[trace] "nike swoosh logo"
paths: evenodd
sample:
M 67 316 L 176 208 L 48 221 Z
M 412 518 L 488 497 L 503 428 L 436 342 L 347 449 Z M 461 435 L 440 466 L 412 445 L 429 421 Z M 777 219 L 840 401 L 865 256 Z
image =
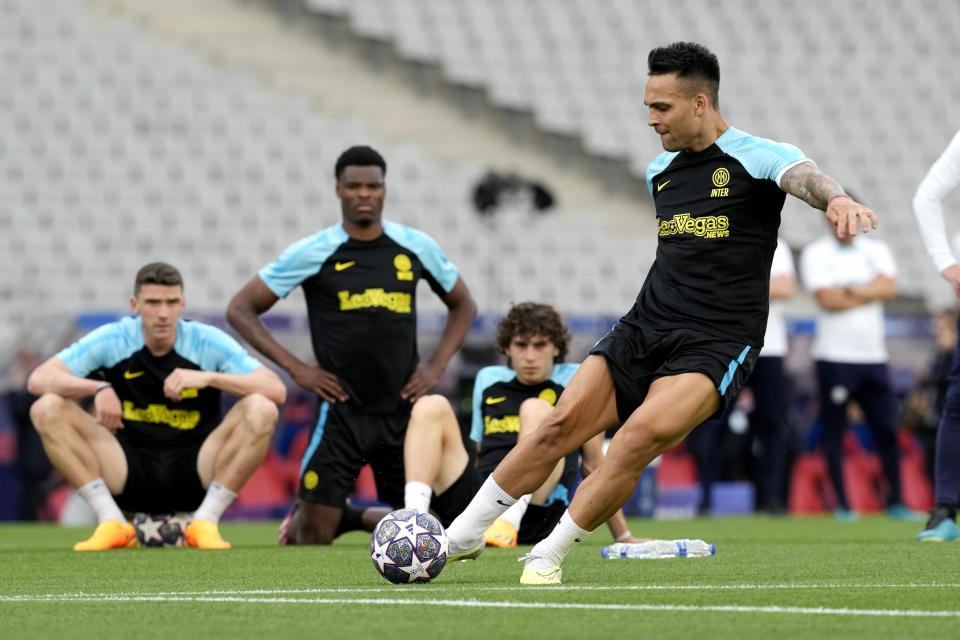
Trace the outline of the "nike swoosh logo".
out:
M 124 378 L 128 380 L 138 378 L 144 375 L 145 371 L 134 372 L 128 371 L 124 371 Z
M 490 405 L 501 403 L 507 399 L 505 395 L 500 397 L 489 397 L 485 400 L 485 404 Z
M 535 570 L 536 574 L 542 578 L 548 580 L 553 580 L 557 574 L 562 570 L 558 568 L 547 571 Z
M 664 188 L 670 183 L 672 179 L 671 179 L 657 185 L 657 192 L 659 192 Z
M 335 262 L 335 270 L 339 272 L 347 269 L 355 265 L 355 261 L 350 261 L 346 262 Z
M 508 507 L 512 506 L 498 499 L 495 501 L 500 505 Z

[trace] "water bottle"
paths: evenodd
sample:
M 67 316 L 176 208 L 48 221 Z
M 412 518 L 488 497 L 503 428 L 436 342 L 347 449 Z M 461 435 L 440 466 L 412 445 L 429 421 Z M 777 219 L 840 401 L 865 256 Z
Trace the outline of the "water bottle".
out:
M 636 543 L 615 543 L 601 548 L 601 556 L 606 559 L 617 559 L 626 558 L 649 559 L 684 557 L 700 557 L 716 555 L 716 546 L 699 539 L 679 539 L 677 540 L 652 540 Z

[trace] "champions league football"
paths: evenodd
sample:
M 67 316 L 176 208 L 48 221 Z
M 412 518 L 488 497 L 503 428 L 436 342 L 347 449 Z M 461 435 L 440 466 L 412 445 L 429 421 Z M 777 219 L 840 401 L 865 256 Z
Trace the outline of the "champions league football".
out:
M 190 521 L 190 514 L 185 513 L 165 514 L 155 514 L 137 513 L 133 520 L 137 539 L 140 546 L 153 548 L 176 547 L 184 547 L 184 542 L 183 532 Z
M 388 514 L 378 523 L 373 532 L 370 548 L 373 565 L 383 577 L 394 584 L 421 583 L 429 582 L 440 574 L 447 561 L 448 541 L 443 526 L 434 516 L 412 509 L 401 509 Z

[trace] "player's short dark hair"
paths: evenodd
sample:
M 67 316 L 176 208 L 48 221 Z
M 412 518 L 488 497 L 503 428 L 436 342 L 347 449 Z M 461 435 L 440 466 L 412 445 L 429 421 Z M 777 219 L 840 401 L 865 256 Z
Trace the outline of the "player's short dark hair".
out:
M 541 335 L 547 337 L 558 350 L 558 354 L 555 358 L 555 362 L 563 362 L 567 354 L 570 340 L 570 334 L 560 314 L 550 305 L 528 302 L 514 304 L 497 326 L 496 335 L 497 345 L 504 351 L 509 347 L 514 337 Z
M 386 175 L 386 163 L 381 154 L 371 147 L 367 146 L 352 146 L 343 152 L 337 160 L 335 167 L 335 176 L 338 180 L 347 166 L 379 166 L 384 175 Z
M 652 49 L 648 56 L 649 76 L 676 73 L 677 78 L 689 81 L 707 94 L 713 103 L 715 108 L 719 108 L 719 98 L 720 68 L 716 55 L 703 45 L 691 42 L 675 42 L 669 45 Z
M 183 280 L 179 271 L 174 267 L 166 263 L 156 262 L 144 266 L 138 271 L 135 280 L 134 296 L 138 295 L 142 286 L 147 285 L 178 286 L 183 287 Z

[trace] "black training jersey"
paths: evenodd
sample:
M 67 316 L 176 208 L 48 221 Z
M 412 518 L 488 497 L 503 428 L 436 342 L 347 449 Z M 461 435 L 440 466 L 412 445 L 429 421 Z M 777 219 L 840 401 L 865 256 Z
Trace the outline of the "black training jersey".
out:
M 761 347 L 769 304 L 769 276 L 785 194 L 778 186 L 785 171 L 807 159 L 797 147 L 759 138 L 730 127 L 708 148 L 698 153 L 674 152 L 661 154 L 647 168 L 647 184 L 654 201 L 659 224 L 656 260 L 650 270 L 633 308 L 620 321 L 629 324 L 644 324 L 656 329 L 693 328 L 717 337 Z
M 539 398 L 554 406 L 579 365 L 575 364 L 555 364 L 548 380 L 534 385 L 523 384 L 517 378 L 514 370 L 505 366 L 488 366 L 478 372 L 474 387 L 471 431 L 470 438 L 481 445 L 477 465 L 484 477 L 492 471 L 517 443 L 520 424 L 520 406 L 526 399 Z M 572 455 L 572 464 L 568 464 L 559 485 L 571 490 L 576 474 L 579 453 L 575 451 Z
M 383 222 L 384 233 L 375 240 L 361 241 L 350 238 L 340 223 L 292 244 L 276 261 L 260 270 L 259 277 L 278 297 L 284 297 L 299 285 L 305 293 L 314 352 L 320 366 L 336 374 L 353 402 L 370 412 L 393 413 L 401 404 L 400 391 L 418 365 L 415 293 L 419 279 L 424 278 L 436 294 L 442 296 L 453 290 L 459 271 L 447 258 L 433 239 L 421 232 L 395 223 Z
M 116 432 L 117 438 L 134 446 L 142 445 L 179 447 L 197 445 L 221 422 L 220 390 L 213 388 L 183 390 L 181 401 L 174 402 L 164 396 L 163 382 L 175 368 L 242 374 L 253 372 L 262 365 L 247 353 L 237 341 L 217 328 L 197 322 L 179 320 L 173 351 L 161 356 L 154 356 L 144 345 L 141 318 L 137 316 L 102 325 L 56 355 L 73 374 L 83 378 L 97 371 L 112 385 L 121 402 L 124 428 Z

